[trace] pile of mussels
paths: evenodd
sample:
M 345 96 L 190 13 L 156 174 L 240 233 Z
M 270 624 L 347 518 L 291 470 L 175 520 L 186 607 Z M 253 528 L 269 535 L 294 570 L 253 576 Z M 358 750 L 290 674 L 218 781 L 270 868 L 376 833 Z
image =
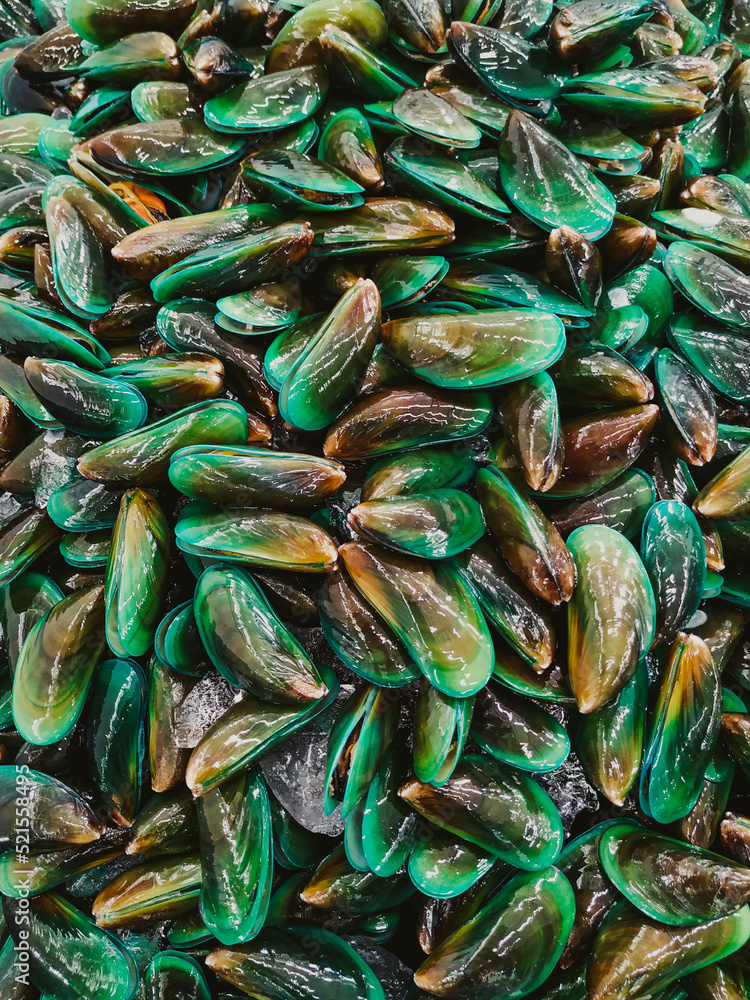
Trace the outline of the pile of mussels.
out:
M 0 675 L 1 1000 L 230 1000 L 400 1000 L 404 997 L 560 1000 L 745 1000 L 750 964 L 750 506 L 750 0 L 215 0 L 1 0 L 0 43 Z

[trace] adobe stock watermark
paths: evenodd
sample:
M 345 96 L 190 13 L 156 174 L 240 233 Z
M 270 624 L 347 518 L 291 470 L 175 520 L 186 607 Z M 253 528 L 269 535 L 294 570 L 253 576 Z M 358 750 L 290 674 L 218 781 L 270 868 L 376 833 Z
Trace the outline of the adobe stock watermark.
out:
M 29 900 L 32 865 L 29 857 L 31 837 L 31 810 L 29 768 L 25 765 L 16 767 L 16 787 L 13 843 L 16 859 L 16 874 L 19 881 L 18 900 L 12 919 L 15 925 L 13 930 L 15 983 L 31 986 L 29 975 L 30 971 L 29 959 L 30 913 Z

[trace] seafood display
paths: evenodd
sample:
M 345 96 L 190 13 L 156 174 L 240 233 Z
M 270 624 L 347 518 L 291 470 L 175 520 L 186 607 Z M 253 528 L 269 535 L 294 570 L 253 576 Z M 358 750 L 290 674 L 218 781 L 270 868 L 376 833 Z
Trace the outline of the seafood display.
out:
M 0 1000 L 735 1000 L 747 1000 L 750 971 L 750 0 L 0 0 Z

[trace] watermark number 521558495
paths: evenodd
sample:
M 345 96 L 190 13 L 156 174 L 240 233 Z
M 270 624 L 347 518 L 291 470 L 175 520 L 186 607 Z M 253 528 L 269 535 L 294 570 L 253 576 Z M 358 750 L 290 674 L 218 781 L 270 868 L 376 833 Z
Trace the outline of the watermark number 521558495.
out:
M 16 781 L 14 848 L 16 855 L 16 873 L 19 879 L 19 900 L 13 918 L 15 923 L 14 944 L 15 981 L 20 984 L 30 985 L 29 974 L 29 957 L 30 915 L 29 903 L 30 883 L 33 867 L 29 854 L 31 838 L 31 825 L 32 805 L 30 796 L 33 792 L 28 776 L 29 770 L 27 766 L 23 765 L 17 768 Z

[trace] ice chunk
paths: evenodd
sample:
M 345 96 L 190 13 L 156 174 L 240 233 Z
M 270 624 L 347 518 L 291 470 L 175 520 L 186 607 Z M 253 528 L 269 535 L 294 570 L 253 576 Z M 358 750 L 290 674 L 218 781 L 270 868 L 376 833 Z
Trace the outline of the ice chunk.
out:
M 386 948 L 382 947 L 366 937 L 357 935 L 345 937 L 348 943 L 367 963 L 375 974 L 383 988 L 386 1000 L 403 1000 L 413 983 L 413 972 L 404 962 Z
M 598 810 L 599 801 L 598 794 L 588 781 L 583 768 L 576 755 L 572 752 L 561 766 L 551 772 L 535 775 L 538 781 L 551 797 L 558 809 L 566 833 L 570 833 L 575 818 L 582 812 Z
M 217 671 L 212 671 L 199 681 L 178 707 L 175 713 L 176 726 L 175 741 L 178 746 L 184 748 L 194 748 L 213 724 L 235 703 L 244 697 L 244 692 L 229 683 Z
M 351 684 L 343 682 L 335 703 L 263 757 L 261 761 L 261 768 L 269 786 L 279 801 L 295 820 L 311 832 L 337 836 L 343 832 L 344 824 L 340 816 L 340 809 L 330 816 L 326 816 L 324 810 L 324 779 L 326 763 L 328 737 L 342 702 L 351 694 L 354 688 Z

